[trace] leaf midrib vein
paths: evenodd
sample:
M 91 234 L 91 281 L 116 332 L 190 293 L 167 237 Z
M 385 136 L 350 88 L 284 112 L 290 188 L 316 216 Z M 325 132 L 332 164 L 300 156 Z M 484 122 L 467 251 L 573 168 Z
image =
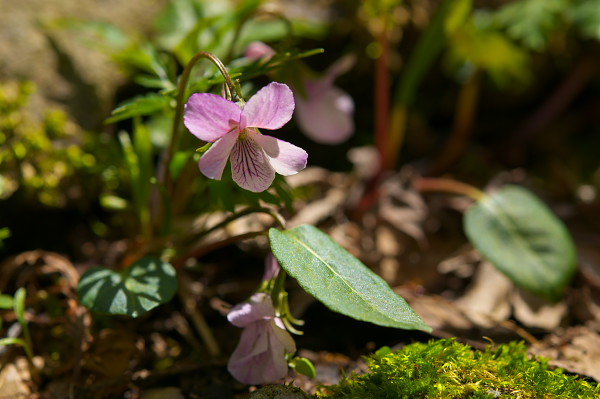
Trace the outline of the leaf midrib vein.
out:
M 345 285 L 349 287 L 351 291 L 356 293 L 360 297 L 363 302 L 367 304 L 370 308 L 374 309 L 377 313 L 389 319 L 390 317 L 383 313 L 376 307 L 366 300 L 363 295 L 362 295 L 351 286 L 339 273 L 330 266 L 328 262 L 325 261 L 322 257 L 294 235 L 293 234 L 292 238 L 324 264 L 336 275 L 343 281 Z

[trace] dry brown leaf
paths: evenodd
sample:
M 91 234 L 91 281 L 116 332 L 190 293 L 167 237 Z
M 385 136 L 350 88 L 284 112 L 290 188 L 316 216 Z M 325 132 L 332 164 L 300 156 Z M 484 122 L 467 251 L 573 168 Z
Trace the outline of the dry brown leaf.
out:
M 332 188 L 328 190 L 323 198 L 313 201 L 302 207 L 288 223 L 289 227 L 292 228 L 304 224 L 318 225 L 326 219 L 334 214 L 337 210 L 341 209 L 346 201 L 347 197 L 345 190 L 337 188 Z
M 568 310 L 567 305 L 564 301 L 553 304 L 535 295 L 518 288 L 515 288 L 512 293 L 511 300 L 515 318 L 528 327 L 542 328 L 547 330 L 551 330 L 559 326 L 566 315 Z
M 364 146 L 350 149 L 348 152 L 348 158 L 354 166 L 354 171 L 360 179 L 367 180 L 374 176 L 378 171 L 378 166 L 380 162 L 379 151 L 373 146 Z
M 550 359 L 549 363 L 553 366 L 563 368 L 569 372 L 585 375 L 594 379 L 600 382 L 600 335 L 597 330 L 587 326 L 578 326 L 559 331 L 549 336 L 537 344 L 532 346 L 529 351 L 533 355 L 546 357 Z
M 14 279 L 16 282 L 16 286 L 24 286 L 26 281 L 35 279 L 38 274 L 60 273 L 64 278 L 70 288 L 75 289 L 79 279 L 79 274 L 71 262 L 66 258 L 56 253 L 40 250 L 35 250 L 22 253 L 8 259 L 0 264 L 0 291 L 5 291 L 8 283 Z
M 132 367 L 132 362 L 135 362 L 136 357 L 140 352 L 138 337 L 126 330 L 118 330 L 105 329 L 100 331 L 89 352 L 85 353 L 84 362 L 85 368 L 106 377 L 119 377 Z
M 472 321 L 452 302 L 440 296 L 415 296 L 406 290 L 396 287 L 395 291 L 409 302 L 410 305 L 423 320 L 426 323 L 435 330 L 439 330 L 444 331 L 449 330 L 472 330 L 475 326 Z
M 10 399 L 15 398 L 28 397 L 31 393 L 30 389 L 24 381 L 17 368 L 14 364 L 6 364 L 0 372 L 0 399 Z
M 447 274 L 451 273 L 461 278 L 466 278 L 471 277 L 476 269 L 476 265 L 481 261 L 481 255 L 469 244 L 461 247 L 455 254 L 439 263 L 438 267 L 438 271 L 443 274 Z
M 491 263 L 484 261 L 480 265 L 475 274 L 472 284 L 467 291 L 465 295 L 456 301 L 457 306 L 472 320 L 478 325 L 488 328 L 498 324 L 498 323 L 507 319 L 511 313 L 511 309 L 509 301 L 510 293 L 513 287 L 513 283 L 495 268 Z
M 591 320 L 596 321 L 600 321 L 600 291 L 588 285 L 586 285 L 576 290 L 572 293 L 573 303 L 573 310 L 577 317 L 583 320 L 587 321 Z

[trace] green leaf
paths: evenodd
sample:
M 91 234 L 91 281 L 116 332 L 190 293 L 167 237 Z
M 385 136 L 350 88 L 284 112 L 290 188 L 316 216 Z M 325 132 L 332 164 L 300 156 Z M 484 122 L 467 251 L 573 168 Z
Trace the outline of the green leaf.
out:
M 289 363 L 290 367 L 294 368 L 297 373 L 304 375 L 310 378 L 316 378 L 316 371 L 315 367 L 312 362 L 308 359 L 300 357 L 296 357 Z
M 531 72 L 529 67 L 530 57 L 527 52 L 510 41 L 502 32 L 495 30 L 489 26 L 480 26 L 472 21 L 452 36 L 452 44 L 449 50 L 448 59 L 451 65 L 471 65 L 486 71 L 498 86 L 516 82 L 527 82 Z
M 596 40 L 600 40 L 600 0 L 575 0 L 573 4 L 571 4 L 568 10 L 568 16 L 571 21 L 580 31 L 582 36 L 587 38 L 591 38 Z
M 93 267 L 82 276 L 78 286 L 78 293 L 83 305 L 91 310 L 102 313 L 127 315 L 131 317 L 138 317 L 159 305 L 166 303 L 171 300 L 177 290 L 177 280 L 174 268 L 168 263 L 152 257 L 144 257 L 125 270 L 118 272 L 102 267 Z
M 26 303 L 25 304 L 26 296 L 26 292 L 25 288 L 21 287 L 16 292 L 14 296 L 14 310 L 17 317 L 19 323 L 25 328 L 27 322 L 25 317 Z
M 570 0 L 523 0 L 508 3 L 494 14 L 493 18 L 495 23 L 506 29 L 509 36 L 514 39 L 520 41 L 529 48 L 536 51 L 544 51 L 553 32 L 559 28 L 562 21 L 562 16 L 563 12 L 572 6 Z
M 101 194 L 99 200 L 100 200 L 100 204 L 103 208 L 111 210 L 115 210 L 117 211 L 126 209 L 128 205 L 128 201 L 127 200 L 117 196 L 108 194 Z
M 204 15 L 203 4 L 199 2 L 186 0 L 171 0 L 157 18 L 155 24 L 159 34 L 158 38 L 158 42 L 165 48 L 172 51 L 194 27 L 198 20 L 202 19 Z
M 3 227 L 5 228 L 0 228 L 0 248 L 2 248 L 4 240 L 10 237 L 11 233 L 9 228 Z M 0 195 L 2 191 L 2 190 L 0 186 Z M 1 179 L 0 182 L 1 183 Z
M 43 22 L 49 28 L 69 30 L 73 32 L 68 32 L 88 46 L 100 49 L 107 54 L 113 56 L 127 47 L 132 45 L 132 42 L 125 32 L 110 23 L 106 22 L 68 18 L 61 18 Z
M 411 105 L 413 102 L 420 85 L 438 55 L 441 51 L 446 41 L 445 23 L 453 23 L 447 19 L 452 16 L 456 9 L 465 0 L 443 0 L 439 5 L 431 22 L 419 40 L 415 49 L 411 55 L 395 92 L 394 99 L 394 104 Z
M 163 78 L 158 77 L 144 74 L 139 74 L 134 77 L 134 82 L 139 85 L 148 88 L 159 89 L 172 90 L 176 89 L 175 85 L 170 81 Z
M 148 115 L 167 108 L 170 98 L 156 93 L 152 93 L 142 96 L 137 96 L 122 103 L 112 111 L 112 116 L 107 119 L 105 123 L 112 123 L 131 118 L 135 116 Z
M 23 347 L 27 347 L 26 343 L 23 339 L 14 337 L 8 337 L 0 339 L 0 346 L 11 345 L 19 345 Z
M 184 151 L 179 151 L 174 154 L 173 158 L 169 167 L 170 172 L 173 179 L 177 179 L 181 174 L 185 167 L 193 158 L 195 152 L 191 150 L 186 150 Z
M 14 304 L 14 301 L 12 296 L 8 295 L 4 295 L 0 294 L 0 309 L 9 309 L 13 308 Z
M 303 225 L 293 229 L 282 231 L 272 228 L 269 232 L 272 251 L 282 266 L 305 290 L 332 310 L 359 320 L 370 322 L 378 325 L 406 329 L 431 330 L 405 301 L 390 288 L 386 282 L 319 229 L 309 225 Z
M 116 61 L 122 65 L 131 66 L 140 70 L 154 74 L 160 79 L 165 81 L 165 86 L 169 80 L 168 68 L 164 60 L 162 59 L 158 49 L 151 43 L 144 41 L 134 43 L 129 47 L 120 52 L 115 54 Z
M 153 162 L 153 147 L 150 132 L 146 125 L 142 123 L 139 117 L 134 117 L 134 132 L 133 149 L 137 156 L 139 172 L 139 177 L 135 182 L 134 191 L 135 189 L 134 197 L 136 200 L 137 209 L 142 229 L 148 237 L 152 228 L 151 223 L 150 207 L 152 187 L 150 180 L 154 173 Z
M 577 266 L 576 252 L 572 239 L 564 225 L 540 200 L 527 190 L 516 186 L 506 186 L 497 192 L 486 196 L 468 209 L 464 216 L 465 231 L 472 244 L 502 272 L 518 285 L 549 300 L 556 300 L 560 298 L 574 273 Z

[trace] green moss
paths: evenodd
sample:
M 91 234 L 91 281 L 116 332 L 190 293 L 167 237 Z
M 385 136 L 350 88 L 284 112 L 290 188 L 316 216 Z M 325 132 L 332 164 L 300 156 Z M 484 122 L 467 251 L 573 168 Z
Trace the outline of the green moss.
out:
M 522 343 L 511 343 L 494 347 L 490 346 L 484 351 L 474 351 L 468 346 L 457 342 L 453 339 L 444 339 L 426 343 L 417 343 L 406 346 L 401 350 L 393 353 L 383 350 L 368 358 L 369 373 L 344 379 L 340 384 L 321 388 L 318 398 L 490 398 L 589 398 L 600 397 L 600 384 L 593 384 L 583 379 L 565 374 L 561 369 L 550 370 L 547 360 L 539 359 L 530 359 L 526 352 L 526 346 Z

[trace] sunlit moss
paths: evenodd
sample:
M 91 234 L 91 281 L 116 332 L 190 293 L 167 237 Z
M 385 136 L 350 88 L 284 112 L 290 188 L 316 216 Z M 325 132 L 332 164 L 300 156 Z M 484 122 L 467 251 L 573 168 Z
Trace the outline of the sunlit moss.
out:
M 468 346 L 457 342 L 453 338 L 424 343 L 417 343 L 409 345 L 394 353 L 384 350 L 368 359 L 370 373 L 345 379 L 340 384 L 321 388 L 316 397 L 323 398 L 497 398 L 585 398 L 600 397 L 600 385 L 591 383 L 586 380 L 565 374 L 561 369 L 551 370 L 546 359 L 530 359 L 526 352 L 526 346 L 522 343 L 511 343 L 494 347 L 490 346 L 484 351 L 474 351 Z

